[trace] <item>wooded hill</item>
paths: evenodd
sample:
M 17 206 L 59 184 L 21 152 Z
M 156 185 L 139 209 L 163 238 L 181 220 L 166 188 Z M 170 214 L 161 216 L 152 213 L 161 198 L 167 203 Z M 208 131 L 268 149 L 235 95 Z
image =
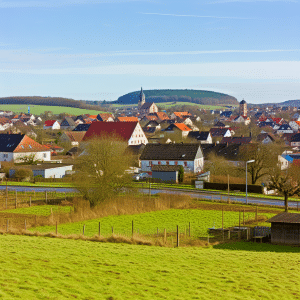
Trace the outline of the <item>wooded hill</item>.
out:
M 72 107 L 84 109 L 103 110 L 103 107 L 98 106 L 94 105 L 88 104 L 84 101 L 65 98 L 59 97 L 52 97 L 30 96 L 17 96 L 15 97 L 6 97 L 0 98 L 0 104 L 10 104 L 10 105 L 14 104 L 35 105 L 55 106 Z
M 177 90 L 166 89 L 164 90 L 144 90 L 145 97 L 147 102 L 153 102 L 157 103 L 168 102 L 188 102 L 200 104 L 217 105 L 227 105 L 225 104 L 234 105 L 238 104 L 237 98 L 225 94 L 209 91 L 199 90 L 175 89 Z M 111 102 L 111 104 L 137 104 L 139 100 L 140 91 L 135 91 L 119 97 L 117 101 Z

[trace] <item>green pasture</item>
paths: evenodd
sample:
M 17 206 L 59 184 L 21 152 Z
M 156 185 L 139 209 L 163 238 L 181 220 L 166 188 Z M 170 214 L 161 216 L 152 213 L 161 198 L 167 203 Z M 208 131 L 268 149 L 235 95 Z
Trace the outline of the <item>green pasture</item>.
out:
M 185 248 L 170 248 L 93 242 L 78 240 L 67 240 L 52 238 L 9 235 L 2 235 L 0 241 L 1 254 L 0 263 L 0 298 L 5 299 L 93 299 L 97 300 L 148 299 L 175 299 L 179 300 L 194 299 L 263 299 L 282 300 L 299 299 L 299 291 L 300 271 L 299 256 L 300 248 L 296 247 L 282 246 L 245 242 L 218 245 L 214 247 L 202 248 L 189 247 Z
M 51 214 L 51 210 L 53 214 L 54 213 L 70 213 L 73 208 L 70 206 L 47 205 L 39 205 L 37 206 L 25 207 L 14 209 L 5 210 L 5 213 L 27 214 L 46 216 L 52 215 Z
M 72 223 L 58 225 L 58 232 L 63 235 L 78 234 L 82 234 L 84 224 L 85 226 L 85 236 L 93 236 L 98 234 L 99 221 L 101 228 L 101 235 L 107 236 L 112 234 L 112 227 L 115 234 L 131 235 L 132 231 L 132 220 L 134 223 L 134 232 L 139 233 L 144 235 L 157 233 L 157 229 L 161 234 L 165 229 L 169 232 L 175 232 L 178 225 L 181 232 L 188 231 L 189 223 L 191 228 L 191 235 L 197 237 L 207 237 L 207 229 L 213 227 L 220 228 L 222 225 L 222 211 L 212 210 L 188 209 L 169 209 L 171 210 L 158 211 L 132 215 L 128 215 L 112 216 Z M 224 227 L 237 226 L 239 225 L 239 212 L 229 211 L 224 211 Z M 31 228 L 32 231 L 44 232 L 55 232 L 55 226 L 43 226 L 35 228 Z M 245 212 L 245 221 L 249 219 L 255 219 L 255 212 Z M 270 218 L 275 214 L 262 214 Z M 241 226 L 243 219 L 243 215 L 241 212 Z
M 38 115 L 45 112 L 46 111 L 50 111 L 54 114 L 66 113 L 74 115 L 88 114 L 95 115 L 102 112 L 103 111 L 93 110 L 83 109 L 70 107 L 56 106 L 31 105 L 15 104 L 6 104 L 4 105 L 0 105 L 0 110 L 8 111 L 12 111 L 16 113 L 27 113 L 28 111 L 28 106 L 30 106 L 30 112 L 35 115 Z

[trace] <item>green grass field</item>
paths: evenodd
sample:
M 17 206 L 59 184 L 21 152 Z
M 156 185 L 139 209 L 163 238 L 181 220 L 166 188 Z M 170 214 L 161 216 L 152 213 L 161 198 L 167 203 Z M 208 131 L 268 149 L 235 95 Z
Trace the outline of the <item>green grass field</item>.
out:
M 66 240 L 50 238 L 9 235 L 3 235 L 0 239 L 1 256 L 0 261 L 0 298 L 5 299 L 95 299 L 99 300 L 146 299 L 176 299 L 180 300 L 197 299 L 299 299 L 299 284 L 300 278 L 299 249 L 286 246 L 277 246 L 266 244 L 255 244 L 242 242 L 222 245 L 206 248 L 170 248 L 93 242 L 78 240 Z
M 76 234 L 81 234 L 83 230 L 83 225 L 85 225 L 85 236 L 93 236 L 98 234 L 99 221 L 101 224 L 101 235 L 111 235 L 113 226 L 114 233 L 126 235 L 130 236 L 132 231 L 132 221 L 134 221 L 134 229 L 136 233 L 145 234 L 155 234 L 158 228 L 161 234 L 165 229 L 169 232 L 175 232 L 177 224 L 181 232 L 187 231 L 190 221 L 191 227 L 191 235 L 197 237 L 203 237 L 207 236 L 207 229 L 213 227 L 220 228 L 222 225 L 222 211 L 193 209 L 169 209 L 171 210 L 158 211 L 145 213 L 134 215 L 125 215 L 105 217 L 98 219 L 88 220 L 79 222 L 63 224 L 59 225 L 58 232 L 63 235 Z M 232 211 L 224 211 L 224 227 L 235 226 L 239 226 L 239 213 Z M 51 232 L 55 232 L 55 226 L 41 226 L 43 227 L 31 228 L 31 230 L 45 233 Z M 249 219 L 255 219 L 255 212 L 245 213 L 245 221 Z M 262 214 L 269 218 L 275 214 Z M 241 223 L 242 221 L 242 213 L 241 215 Z
M 46 111 L 51 111 L 54 113 L 52 114 L 68 113 L 73 115 L 77 115 L 86 114 L 96 115 L 101 112 L 101 111 L 76 108 L 71 107 L 53 106 L 33 105 L 29 105 L 30 107 L 30 112 L 35 115 L 38 115 L 45 112 Z M 3 110 L 8 111 L 12 111 L 16 113 L 27 113 L 28 109 L 28 105 L 14 104 L 15 105 L 7 104 L 5 105 L 0 105 L 0 109 Z
M 51 214 L 51 208 L 53 213 L 69 213 L 72 209 L 72 207 L 70 206 L 47 205 L 37 205 L 39 206 L 24 207 L 15 209 L 5 210 L 5 213 L 27 214 L 46 216 L 52 215 Z

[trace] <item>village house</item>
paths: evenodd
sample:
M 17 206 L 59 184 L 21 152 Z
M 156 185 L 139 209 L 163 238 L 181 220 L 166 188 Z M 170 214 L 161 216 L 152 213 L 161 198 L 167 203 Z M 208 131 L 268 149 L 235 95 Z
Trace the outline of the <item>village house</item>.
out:
M 212 142 L 212 137 L 209 131 L 191 131 L 190 133 L 189 131 L 188 137 L 189 139 L 194 140 L 201 143 L 202 144 L 211 144 Z
M 63 121 L 62 121 L 60 125 L 60 129 L 65 130 L 67 129 L 72 130 L 76 127 L 76 123 L 75 122 L 72 118 L 67 116 L 68 117 L 65 117 Z
M 200 145 L 196 144 L 185 144 L 181 143 L 179 144 L 147 144 L 140 158 L 141 162 L 141 168 L 143 172 L 151 172 L 154 165 L 171 166 L 183 166 L 186 172 L 190 172 L 197 173 L 203 171 L 204 161 L 203 154 Z
M 79 145 L 83 139 L 85 132 L 83 131 L 66 131 L 68 132 L 63 132 L 59 139 L 59 142 L 62 143 L 69 143 L 73 146 L 79 146 Z
M 43 128 L 43 129 L 47 129 L 58 130 L 60 129 L 60 125 L 58 121 L 54 120 L 49 120 L 45 121 Z
M 97 115 L 97 119 L 98 121 L 107 122 L 114 122 L 114 116 L 112 114 L 108 113 L 100 113 Z
M 147 138 L 140 125 L 139 122 L 93 122 L 90 126 L 83 139 L 83 141 L 87 141 L 90 139 L 103 136 L 109 136 L 113 135 L 113 134 L 122 139 L 128 143 L 128 145 L 132 145 L 147 144 L 148 142 Z
M 190 131 L 192 131 L 193 130 L 186 125 L 182 123 L 173 123 L 175 124 L 170 124 L 165 130 L 164 128 L 164 132 L 169 133 L 180 133 L 182 137 L 183 138 L 187 137 Z
M 139 121 L 137 117 L 118 117 L 117 116 L 116 121 L 121 122 L 137 122 Z
M 223 138 L 220 143 L 223 144 L 247 144 L 252 143 L 252 137 L 246 137 L 242 136 L 240 137 L 223 137 Z
M 27 136 L 23 134 L 0 134 L 0 161 L 11 161 L 16 163 L 21 162 L 27 159 L 31 158 L 38 161 L 51 161 L 51 152 L 49 148 L 36 142 Z
M 91 124 L 79 124 L 72 130 L 75 131 L 85 131 L 85 132 L 89 129 L 90 125 Z

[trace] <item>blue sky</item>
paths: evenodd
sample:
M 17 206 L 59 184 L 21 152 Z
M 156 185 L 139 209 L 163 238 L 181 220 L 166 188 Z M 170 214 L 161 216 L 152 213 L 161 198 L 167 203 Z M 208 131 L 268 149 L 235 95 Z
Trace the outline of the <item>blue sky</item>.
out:
M 76 99 L 95 100 L 114 100 L 126 93 L 142 88 L 147 89 L 201 89 L 223 92 L 252 103 L 275 102 L 300 98 L 300 21 L 299 17 L 300 0 L 171 0 L 0 0 L 0 97 L 13 96 L 58 96 Z

